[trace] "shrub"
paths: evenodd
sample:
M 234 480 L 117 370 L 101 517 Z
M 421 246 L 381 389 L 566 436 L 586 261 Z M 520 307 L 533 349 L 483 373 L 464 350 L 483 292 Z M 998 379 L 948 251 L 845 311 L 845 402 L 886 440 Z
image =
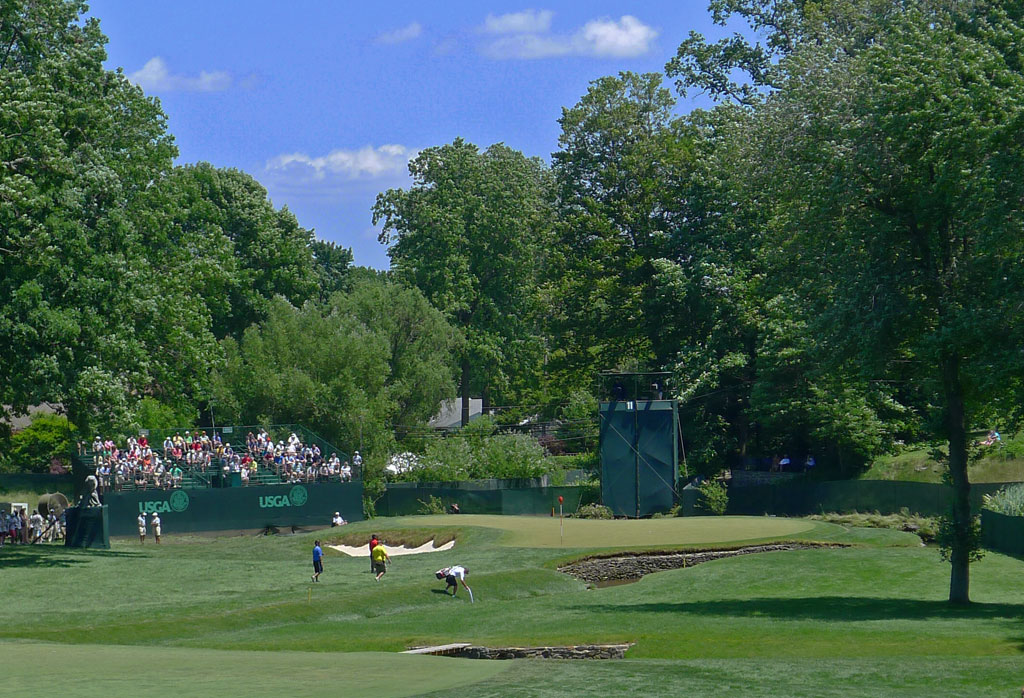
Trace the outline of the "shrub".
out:
M 834 513 L 824 513 L 810 516 L 807 518 L 846 526 L 875 528 L 884 528 L 915 533 L 926 543 L 934 541 L 938 533 L 939 522 L 937 518 L 922 516 L 910 513 L 907 508 L 903 508 L 899 513 L 884 515 L 877 512 L 871 513 L 861 513 L 857 512 L 844 514 Z
M 47 472 L 53 463 L 59 463 L 66 468 L 70 465 L 70 456 L 77 431 L 64 416 L 54 414 L 34 413 L 30 425 L 10 437 L 10 453 L 2 470 L 8 472 Z
M 728 493 L 726 487 L 722 484 L 714 480 L 706 480 L 698 486 L 699 494 L 697 505 L 698 507 L 715 515 L 723 515 L 727 509 L 728 501 Z
M 553 461 L 547 458 L 544 448 L 533 438 L 525 435 L 501 433 L 490 435 L 474 424 L 474 429 L 468 432 L 464 430 L 451 437 L 434 439 L 427 444 L 422 455 L 412 459 L 406 458 L 407 467 L 390 474 L 397 480 L 423 482 L 494 478 L 535 478 L 543 476 L 551 469 Z
M 418 510 L 418 513 L 426 515 L 446 514 L 446 509 L 442 500 L 438 497 L 430 495 L 426 501 L 422 500 L 418 500 L 421 505 Z
M 983 499 L 985 508 L 998 513 L 1010 516 L 1024 516 L 1024 484 L 1016 484 L 1001 489 L 996 493 L 989 495 L 985 495 Z
M 610 508 L 600 504 L 588 504 L 580 507 L 574 516 L 575 518 L 592 519 L 613 519 L 614 517 Z

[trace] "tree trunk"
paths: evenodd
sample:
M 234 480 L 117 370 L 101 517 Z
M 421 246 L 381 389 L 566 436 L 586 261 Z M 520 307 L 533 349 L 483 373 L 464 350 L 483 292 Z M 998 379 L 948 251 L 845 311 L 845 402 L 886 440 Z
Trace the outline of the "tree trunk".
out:
M 970 485 L 968 477 L 967 436 L 962 387 L 959 372 L 959 359 L 953 355 L 942 359 L 942 377 L 945 401 L 945 422 L 949 451 L 949 472 L 953 490 L 952 517 L 953 537 L 950 543 L 950 555 L 951 571 L 949 597 L 950 603 L 969 604 L 969 567 L 973 544 L 971 532 L 972 516 L 970 504 Z
M 469 359 L 464 357 L 462 360 L 461 369 L 461 425 L 464 427 L 468 425 L 470 420 L 470 364 Z
M 491 410 L 491 406 L 490 391 L 489 386 L 485 385 L 482 390 L 482 404 L 481 415 L 489 415 Z

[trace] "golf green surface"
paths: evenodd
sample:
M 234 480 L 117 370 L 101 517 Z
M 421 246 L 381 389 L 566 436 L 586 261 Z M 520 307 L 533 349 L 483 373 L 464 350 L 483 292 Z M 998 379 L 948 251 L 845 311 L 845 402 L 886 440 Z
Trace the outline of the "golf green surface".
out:
M 377 698 L 397 698 L 447 690 L 493 678 L 514 665 L 507 663 L 388 653 L 344 653 L 235 651 L 133 646 L 65 645 L 26 642 L 22 643 L 2 642 L 0 648 L 5 664 L 0 692 L 19 685 L 26 689 L 17 695 L 27 695 L 29 687 L 40 685 L 39 666 L 59 667 L 60 675 L 79 679 L 66 683 L 66 694 L 81 698 L 108 698 L 112 696 L 187 697 L 274 695 L 291 698 L 298 696 L 373 696 Z
M 807 520 L 770 517 L 703 517 L 619 520 L 560 519 L 556 517 L 520 517 L 485 515 L 461 515 L 457 517 L 441 516 L 403 517 L 403 525 L 458 525 L 490 528 L 502 531 L 497 544 L 514 547 L 557 548 L 601 548 L 671 546 L 677 547 L 702 546 L 799 535 L 812 530 L 815 524 Z

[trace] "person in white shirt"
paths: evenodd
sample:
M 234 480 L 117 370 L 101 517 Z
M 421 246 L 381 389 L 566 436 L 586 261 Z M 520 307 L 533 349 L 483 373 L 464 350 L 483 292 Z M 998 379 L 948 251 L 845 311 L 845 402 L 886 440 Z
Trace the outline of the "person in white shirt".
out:
M 465 581 L 465 578 L 469 575 L 468 569 L 459 565 L 442 568 L 435 573 L 437 579 L 444 579 L 446 582 L 446 593 L 449 588 L 453 589 L 451 595 L 454 597 L 457 591 L 459 581 L 465 587 L 470 596 L 471 602 L 473 601 L 473 596 L 472 591 Z
M 161 528 L 161 520 L 157 512 L 155 510 L 152 515 L 151 525 L 153 532 L 156 544 L 160 543 L 162 529 Z
M 332 521 L 332 527 L 337 526 L 345 525 L 346 521 L 342 517 L 339 512 L 335 512 Z
M 30 524 L 31 535 L 30 542 L 41 542 L 43 527 L 43 517 L 39 514 L 38 510 L 34 510 L 29 520 Z
M 140 539 L 140 544 L 144 544 L 145 539 L 147 522 L 146 521 L 146 517 L 144 513 L 140 513 L 137 520 L 138 526 L 138 531 Z

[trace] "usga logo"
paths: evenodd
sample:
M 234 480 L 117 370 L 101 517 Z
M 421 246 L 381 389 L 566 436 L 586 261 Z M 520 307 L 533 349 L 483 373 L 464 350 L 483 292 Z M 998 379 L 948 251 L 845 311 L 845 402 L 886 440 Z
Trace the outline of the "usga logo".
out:
M 173 512 L 180 512 L 184 511 L 188 508 L 190 501 L 188 494 L 182 490 L 174 490 L 167 500 L 145 501 L 139 501 L 139 509 L 140 513 L 147 513 L 158 512 L 162 513 Z
M 287 495 L 281 495 L 259 496 L 259 506 L 262 508 L 274 508 L 296 506 L 301 506 L 305 504 L 308 498 L 308 494 L 306 488 L 301 485 L 296 485 L 291 489 Z

